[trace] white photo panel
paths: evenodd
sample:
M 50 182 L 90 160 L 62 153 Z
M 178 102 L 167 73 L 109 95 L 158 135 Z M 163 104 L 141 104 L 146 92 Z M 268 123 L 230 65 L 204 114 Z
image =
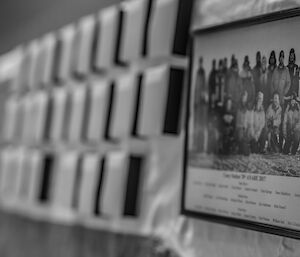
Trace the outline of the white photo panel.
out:
M 34 93 L 34 97 L 33 102 L 34 100 L 34 106 L 32 118 L 33 118 L 32 123 L 33 128 L 32 133 L 32 139 L 34 143 L 38 143 L 42 141 L 44 136 L 45 129 L 47 116 L 47 107 L 48 109 L 49 96 L 47 92 L 43 91 L 38 91 Z
M 82 164 L 82 179 L 80 184 L 78 202 L 78 212 L 82 215 L 91 216 L 95 213 L 95 209 L 97 205 L 96 202 L 99 197 L 98 193 L 98 189 L 100 181 L 101 173 L 100 167 L 101 157 L 97 154 L 87 154 L 83 157 Z
M 96 48 L 96 55 L 94 61 L 94 65 L 97 70 L 105 70 L 112 67 L 114 65 L 114 61 L 116 48 L 116 44 L 118 28 L 118 19 L 119 11 L 117 7 L 118 6 L 114 6 L 101 10 L 98 15 L 97 19 L 99 23 L 99 28 L 98 26 L 99 31 L 98 36 Z
M 121 77 L 116 80 L 115 84 L 115 88 L 112 106 L 112 110 L 110 120 L 110 136 L 113 138 L 125 138 L 130 136 L 132 130 L 135 111 L 135 104 L 137 95 L 138 77 L 136 74 L 129 74 Z
M 76 55 L 75 64 L 74 62 L 75 73 L 81 76 L 85 76 L 89 73 L 91 61 L 93 40 L 94 34 L 95 33 L 96 19 L 95 17 L 91 15 L 83 18 L 79 21 L 77 34 L 78 38 L 78 49 L 77 53 L 73 53 Z
M 19 189 L 19 196 L 20 200 L 24 201 L 30 204 L 35 204 L 37 203 L 38 195 L 38 190 L 40 185 L 41 173 L 41 165 L 42 157 L 40 152 L 36 150 L 26 151 L 24 158 L 22 172 L 21 185 Z
M 154 0 L 152 13 L 150 22 L 149 27 L 148 55 L 150 58 L 161 57 L 169 56 L 172 52 L 173 48 L 176 25 L 177 14 L 178 10 L 179 0 Z M 186 17 L 187 19 L 190 17 Z
M 64 118 L 66 103 L 68 95 L 68 91 L 64 88 L 56 88 L 51 92 L 51 96 L 53 100 L 53 104 L 52 121 L 50 125 L 50 140 L 55 141 L 53 142 L 58 142 L 62 139 L 64 122 Z
M 1 177 L 1 197 L 3 201 L 7 201 L 16 200 L 18 196 L 18 190 L 20 186 L 21 175 L 22 171 L 24 152 L 20 149 L 6 149 L 1 152 L 1 168 L 2 172 Z
M 93 82 L 91 86 L 91 101 L 90 116 L 88 123 L 87 136 L 87 140 L 91 142 L 99 142 L 103 138 L 106 126 L 107 118 L 107 114 L 109 106 L 109 95 L 111 84 L 110 82 L 103 80 L 98 80 Z
M 55 207 L 66 209 L 71 209 L 72 205 L 73 196 L 76 177 L 77 166 L 78 162 L 78 154 L 74 152 L 63 153 L 58 159 L 57 170 L 55 174 L 54 183 L 53 198 L 53 202 L 52 202 Z
M 38 67 L 37 67 L 35 76 L 37 77 L 37 82 L 38 86 L 45 87 L 47 87 L 52 81 L 53 69 L 54 63 L 55 49 L 56 39 L 55 34 L 51 33 L 46 35 L 41 39 L 40 44 L 40 51 L 38 59 Z
M 106 157 L 105 161 L 103 187 L 101 201 L 101 212 L 102 214 L 113 218 L 117 218 L 121 216 L 123 212 L 124 200 L 124 195 L 126 183 L 128 172 L 128 157 L 127 153 L 119 152 L 110 152 Z
M 29 55 L 29 61 L 28 63 L 24 63 L 24 65 L 28 65 L 28 71 L 27 69 L 28 75 L 27 73 L 28 79 L 29 80 L 25 82 L 27 82 L 28 89 L 33 90 L 37 88 L 38 86 L 37 76 L 37 72 L 39 65 L 39 57 L 41 50 L 41 45 L 39 41 L 37 40 L 33 40 L 28 46 L 26 50 L 28 55 Z
M 3 137 L 4 141 L 9 142 L 11 142 L 16 139 L 16 131 L 18 123 L 18 113 L 21 106 L 20 104 L 20 100 L 18 97 L 12 96 L 6 100 L 5 105 L 5 110 L 3 128 Z
M 28 144 L 32 143 L 35 129 L 36 129 L 36 125 L 34 122 L 35 118 L 34 115 L 35 103 L 34 94 L 30 94 L 32 93 L 24 95 L 24 96 L 22 100 L 23 110 L 23 122 L 22 141 L 23 142 L 26 144 Z
M 71 95 L 71 107 L 70 122 L 68 126 L 68 140 L 71 142 L 78 142 L 81 140 L 82 136 L 82 131 L 84 119 L 85 109 L 86 94 L 88 93 L 87 86 L 83 84 L 79 84 L 81 85 L 77 85 L 70 91 Z
M 135 61 L 140 58 L 143 51 L 144 36 L 145 32 L 144 30 L 145 28 L 148 4 L 149 0 L 128 0 L 130 1 L 125 1 L 121 3 L 121 10 L 123 13 L 123 20 L 121 36 L 120 40 L 121 40 L 120 44 L 119 61 L 126 63 Z
M 58 42 L 59 52 L 56 57 L 57 58 L 56 63 L 57 67 L 55 68 L 56 70 L 54 75 L 59 82 L 64 82 L 68 80 L 72 76 L 71 72 L 72 68 L 72 63 L 74 56 L 74 43 L 76 31 L 76 29 L 74 25 L 68 25 L 60 30 L 59 33 L 58 38 Z
M 165 116 L 165 110 L 167 102 L 168 87 L 169 75 L 169 67 L 165 65 L 155 67 L 151 68 L 145 71 L 143 79 L 142 88 L 142 92 L 140 96 L 139 113 L 138 119 L 137 134 L 141 136 L 157 136 L 162 134 L 164 124 Z

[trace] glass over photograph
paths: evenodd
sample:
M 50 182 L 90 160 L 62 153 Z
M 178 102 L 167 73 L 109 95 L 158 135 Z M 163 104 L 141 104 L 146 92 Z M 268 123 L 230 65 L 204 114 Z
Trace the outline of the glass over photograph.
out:
M 290 27 L 281 29 L 290 31 L 290 35 L 281 35 L 278 31 L 273 35 L 269 29 L 262 30 L 261 26 L 267 28 L 269 24 L 258 26 L 256 32 L 255 27 L 238 31 L 233 31 L 224 38 L 217 33 L 214 39 L 196 38 L 195 43 L 192 94 L 190 100 L 191 119 L 190 124 L 189 165 L 224 170 L 288 176 L 299 176 L 299 149 L 300 133 L 299 82 L 300 46 L 295 38 L 295 34 Z
M 247 21 L 228 26 L 197 31 L 193 34 L 193 47 L 191 57 L 191 69 L 188 99 L 187 103 L 188 113 L 186 124 L 186 144 L 182 204 L 182 213 L 208 220 L 296 238 L 300 238 L 300 134 L 300 35 L 297 31 L 300 25 L 300 16 L 274 18 L 271 14 L 265 22 L 263 19 Z

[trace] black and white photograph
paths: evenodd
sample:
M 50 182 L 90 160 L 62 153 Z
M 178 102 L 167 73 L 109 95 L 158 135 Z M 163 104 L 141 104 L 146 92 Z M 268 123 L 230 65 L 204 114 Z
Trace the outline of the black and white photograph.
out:
M 190 102 L 189 141 L 189 165 L 224 170 L 288 176 L 300 176 L 299 161 L 300 121 L 299 94 L 300 36 L 296 33 L 299 23 L 298 18 L 288 23 L 284 21 L 280 21 L 281 29 L 277 29 L 277 22 L 263 24 L 240 29 L 235 29 L 217 33 L 211 33 L 206 36 L 195 36 L 194 47 L 192 79 Z

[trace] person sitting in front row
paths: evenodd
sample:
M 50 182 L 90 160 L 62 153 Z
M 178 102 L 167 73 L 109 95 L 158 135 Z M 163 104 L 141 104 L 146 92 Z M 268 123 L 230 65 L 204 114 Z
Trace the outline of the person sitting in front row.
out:
M 294 155 L 296 154 L 298 149 L 300 138 L 300 110 L 299 105 L 296 100 L 297 96 L 296 93 L 293 93 L 289 104 L 285 112 L 284 117 L 283 124 L 282 129 L 283 127 L 283 133 L 285 140 L 283 151 L 284 154 L 288 154 L 290 153 Z
M 265 152 L 266 135 L 265 124 L 265 113 L 263 105 L 264 97 L 263 93 L 262 92 L 258 92 L 255 103 L 254 107 L 251 113 L 252 117 L 251 128 L 251 151 L 254 153 L 261 153 Z
M 227 98 L 225 102 L 225 105 L 221 114 L 221 132 L 222 136 L 221 137 L 221 146 L 220 153 L 223 154 L 231 154 L 233 153 L 234 143 L 235 123 L 235 116 L 233 107 L 232 100 L 231 98 Z
M 282 107 L 281 109 L 280 102 L 279 93 L 274 91 L 273 96 L 273 103 L 271 103 L 267 110 L 266 115 L 266 124 L 268 143 L 268 149 L 269 149 L 271 153 L 278 153 L 280 150 L 279 131 L 281 123 Z
M 249 109 L 248 102 L 248 94 L 245 90 L 242 94 L 239 105 L 238 106 L 236 117 L 236 132 L 237 152 L 240 154 L 245 155 L 249 155 L 250 153 L 250 135 L 251 117 L 251 113 Z

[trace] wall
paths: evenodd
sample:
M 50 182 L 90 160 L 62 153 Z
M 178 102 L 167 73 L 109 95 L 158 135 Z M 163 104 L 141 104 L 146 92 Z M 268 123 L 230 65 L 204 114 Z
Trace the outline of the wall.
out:
M 163 238 L 164 242 L 161 247 L 172 249 L 180 255 L 186 257 L 300 257 L 300 242 L 295 240 L 217 224 L 180 216 L 179 213 L 181 186 L 183 146 L 183 133 L 179 138 L 153 139 L 151 143 L 151 150 L 153 154 L 151 158 L 151 175 L 148 179 L 149 195 L 151 202 L 149 209 L 149 217 L 143 226 L 151 227 L 151 236 Z M 89 248 L 93 248 L 93 253 L 109 253 L 100 246 L 112 246 L 109 256 L 130 256 L 134 252 L 138 256 L 152 256 L 151 247 L 142 241 L 142 237 L 132 239 L 136 243 L 133 250 L 128 250 L 134 243 L 123 242 L 111 233 L 103 240 L 104 235 L 100 236 L 99 232 L 87 231 L 81 228 L 57 225 L 35 221 L 28 218 L 2 213 L 0 217 L 0 256 L 35 256 L 41 256 L 41 253 L 51 251 L 58 256 L 73 256 Z M 2 25 L 0 32 L 3 38 L 0 48 L 2 52 L 25 40 L 35 37 L 68 21 L 76 16 L 85 14 L 85 12 L 92 12 L 94 7 L 101 2 L 88 0 L 74 5 L 78 10 L 74 12 L 74 16 L 69 16 L 67 1 L 62 4 L 63 8 L 59 8 L 57 3 L 62 1 L 53 1 L 46 6 L 43 13 L 40 1 L 35 0 L 36 7 L 32 7 L 37 13 L 32 21 L 29 17 L 22 27 L 17 28 L 23 22 L 14 20 L 15 28 Z M 285 2 L 292 6 L 297 4 L 297 1 L 248 1 L 246 6 L 244 1 L 226 1 L 208 0 L 199 2 L 200 9 L 196 9 L 195 26 L 208 26 L 225 21 L 233 20 L 232 14 L 242 17 L 247 12 L 249 16 L 280 8 L 286 8 Z M 66 251 L 55 251 L 62 245 L 68 246 Z M 134 251 L 140 247 L 145 247 L 146 251 Z M 113 1 L 104 1 L 110 5 Z M 14 2 L 7 6 L 12 8 Z M 2 13 L 1 18 L 5 12 L 2 7 Z M 50 9 L 52 14 L 46 14 Z M 18 19 L 14 16 L 11 20 Z M 79 228 L 79 233 L 74 231 Z M 89 232 L 94 235 L 89 237 Z M 6 249 L 9 244 L 11 249 Z M 18 10 L 22 14 L 24 10 Z M 229 11 L 223 12 L 224 8 Z M 37 24 L 38 20 L 42 24 Z
M 99 9 L 122 1 L 120 0 L 53 0 L 49 1 L 45 0 L 30 0 L 26 1 L 10 0 L 1 0 L 0 17 L 0 33 L 1 37 L 0 44 L 0 54 L 3 54 L 17 45 L 25 42 L 37 37 L 39 37 L 48 32 L 59 28 L 77 19 L 82 16 L 92 13 Z

